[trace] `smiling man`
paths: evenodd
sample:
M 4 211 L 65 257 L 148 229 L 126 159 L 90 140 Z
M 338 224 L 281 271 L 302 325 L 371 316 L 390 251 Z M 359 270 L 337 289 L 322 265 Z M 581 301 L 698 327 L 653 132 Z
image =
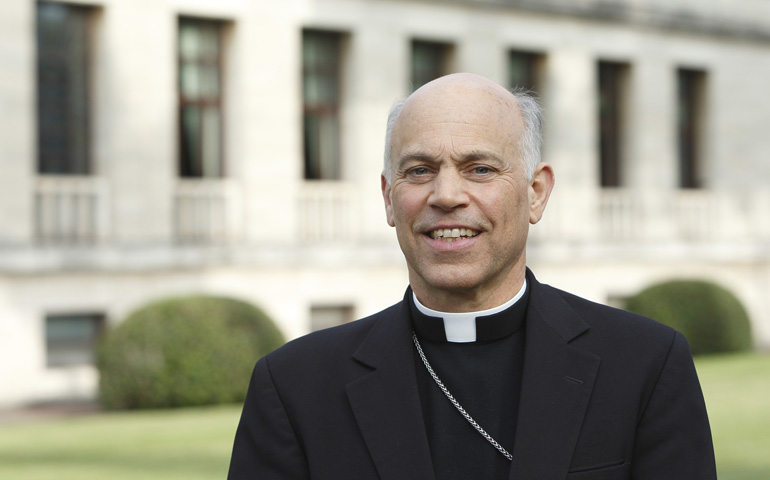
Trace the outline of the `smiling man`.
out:
M 388 155 L 390 162 L 383 175 L 382 184 L 388 222 L 394 226 L 409 269 L 410 286 L 425 306 L 441 308 L 450 312 L 470 312 L 503 305 L 522 286 L 525 274 L 525 247 L 529 223 L 536 223 L 542 215 L 554 181 L 551 167 L 533 157 L 538 153 L 520 147 L 527 128 L 515 97 L 497 84 L 472 75 L 453 75 L 431 83 L 414 93 L 407 102 L 398 106 L 397 116 L 389 136 Z M 539 122 L 533 101 L 527 98 L 531 124 Z
M 388 120 L 382 190 L 388 223 L 394 227 L 408 266 L 410 284 L 402 302 L 365 319 L 305 336 L 262 358 L 256 365 L 235 440 L 229 479 L 380 479 L 385 480 L 476 479 L 597 480 L 642 479 L 710 480 L 716 478 L 711 437 L 704 402 L 687 343 L 682 335 L 649 319 L 593 303 L 540 283 L 526 267 L 527 228 L 541 219 L 554 183 L 553 169 L 540 161 L 540 109 L 530 96 L 511 93 L 483 76 L 457 73 L 433 81 L 394 106 Z

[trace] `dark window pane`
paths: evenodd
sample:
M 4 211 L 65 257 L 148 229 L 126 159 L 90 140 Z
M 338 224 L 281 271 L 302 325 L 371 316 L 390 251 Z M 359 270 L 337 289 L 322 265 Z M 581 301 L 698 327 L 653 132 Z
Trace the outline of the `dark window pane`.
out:
M 600 62 L 598 74 L 599 104 L 599 146 L 601 186 L 606 187 L 617 187 L 621 186 L 623 118 L 624 81 L 628 67 L 626 64 Z
M 511 51 L 509 54 L 509 85 L 514 88 L 519 88 L 536 93 L 538 92 L 538 75 L 537 68 L 542 56 L 538 54 L 518 51 Z
M 446 66 L 449 53 L 451 46 L 443 43 L 431 42 L 416 40 L 412 42 L 412 74 L 411 78 L 412 90 L 415 90 L 427 83 L 448 73 Z
M 310 316 L 311 330 L 315 331 L 347 323 L 354 319 L 354 310 L 352 306 L 348 305 L 342 305 L 338 306 L 312 306 Z
M 46 341 L 47 363 L 48 367 L 54 367 L 84 365 L 94 364 L 94 351 L 104 326 L 104 316 L 99 314 L 82 314 L 80 315 L 51 315 L 46 318 Z
M 45 174 L 90 174 L 89 99 L 89 48 L 88 23 L 91 9 L 55 3 L 39 2 L 37 6 L 37 82 L 38 172 Z
M 221 177 L 223 172 L 221 99 L 221 22 L 190 18 L 181 18 L 179 22 L 178 43 L 179 52 L 180 144 L 180 175 L 184 177 Z
M 339 101 L 340 91 L 340 59 L 341 35 L 337 33 L 308 30 L 304 30 L 302 40 L 303 106 L 304 178 L 309 179 L 323 179 L 332 180 L 341 178 L 340 163 Z
M 679 183 L 681 188 L 699 188 L 703 186 L 700 168 L 701 164 L 699 146 L 701 139 L 701 133 L 703 93 L 705 81 L 705 73 L 700 71 L 681 69 L 678 72 L 678 135 Z
M 205 106 L 202 112 L 201 123 L 201 148 L 202 176 L 207 177 L 222 177 L 220 155 L 221 150 L 220 133 L 219 133 L 221 122 L 219 107 L 212 106 Z
M 202 177 L 202 170 L 200 148 L 199 133 L 201 129 L 200 124 L 200 107 L 196 105 L 183 105 L 181 108 L 181 155 L 183 160 L 181 164 L 181 175 L 184 177 Z

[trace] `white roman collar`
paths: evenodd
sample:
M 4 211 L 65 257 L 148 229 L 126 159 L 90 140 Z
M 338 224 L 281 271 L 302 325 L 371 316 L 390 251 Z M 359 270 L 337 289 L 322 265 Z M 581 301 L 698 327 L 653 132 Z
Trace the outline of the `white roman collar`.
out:
M 464 343 L 475 342 L 477 338 L 476 329 L 476 318 L 495 314 L 503 311 L 514 305 L 518 300 L 522 298 L 526 290 L 527 284 L 526 278 L 520 290 L 515 296 L 505 303 L 497 307 L 481 311 L 456 313 L 448 312 L 442 312 L 431 309 L 421 304 L 413 292 L 413 300 L 416 307 L 420 312 L 427 316 L 442 318 L 443 320 L 446 338 L 448 342 L 459 343 Z

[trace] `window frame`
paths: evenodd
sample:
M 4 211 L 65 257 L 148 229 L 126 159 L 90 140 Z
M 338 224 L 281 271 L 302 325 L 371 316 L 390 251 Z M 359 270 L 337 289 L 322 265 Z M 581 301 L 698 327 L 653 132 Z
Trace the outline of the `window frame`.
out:
M 337 181 L 342 179 L 342 124 L 343 82 L 343 52 L 346 35 L 344 32 L 311 28 L 303 28 L 301 35 L 301 73 L 302 125 L 303 179 L 307 181 Z M 310 99 L 308 95 L 310 76 L 318 83 L 333 78 L 333 99 Z M 322 62 L 315 58 L 310 58 L 306 55 L 308 48 L 306 42 L 313 40 L 313 36 L 321 45 L 326 42 L 333 44 L 327 52 L 333 51 L 333 62 Z M 333 128 L 334 134 L 321 134 L 322 128 Z M 332 155 L 326 156 L 330 150 Z
M 90 175 L 94 174 L 92 118 L 93 88 L 94 27 L 96 7 L 45 1 L 38 1 L 35 8 L 36 54 L 36 167 L 37 175 Z M 73 35 L 73 31 L 57 32 L 65 37 L 44 46 L 41 17 L 43 9 L 59 9 L 65 13 L 65 29 L 73 29 L 76 21 L 83 30 Z M 66 90 L 66 95 L 50 93 L 51 83 L 44 78 L 55 74 L 56 69 L 61 76 L 66 76 L 65 86 L 56 85 L 61 90 Z M 57 48 L 73 37 L 81 39 L 80 52 L 76 51 L 78 47 Z M 77 66 L 71 59 L 76 56 L 82 61 Z M 46 109 L 52 105 L 62 102 L 68 104 Z M 49 146 L 57 143 L 63 145 L 58 148 Z M 79 78 L 81 82 L 72 82 L 73 78 Z M 48 35 L 57 35 L 49 30 Z M 63 53 L 67 55 L 63 58 L 59 55 Z
M 351 303 L 327 304 L 313 304 L 310 306 L 309 319 L 309 326 L 311 331 L 315 331 L 340 325 L 351 322 L 355 319 L 355 306 Z M 333 323 L 325 321 L 321 322 L 317 321 L 322 317 L 326 317 L 323 320 L 327 320 L 333 316 L 341 320 Z M 320 316 L 317 312 L 322 312 Z M 330 311 L 334 315 L 329 315 Z
M 509 49 L 507 57 L 507 79 L 509 87 L 513 89 L 520 89 L 532 93 L 538 97 L 542 97 L 542 72 L 545 55 L 539 52 L 516 49 Z M 526 79 L 523 83 L 517 82 L 515 78 L 513 65 L 516 58 L 522 60 L 526 65 L 527 72 L 523 75 Z
M 449 74 L 452 70 L 451 66 L 454 49 L 454 44 L 449 42 L 430 40 L 419 38 L 412 38 L 410 46 L 410 91 L 413 92 L 425 84 L 442 76 Z M 438 61 L 431 65 L 430 72 L 426 75 L 420 75 L 420 68 L 418 68 L 416 50 L 425 48 L 427 50 L 433 50 L 428 56 Z
M 597 65 L 597 115 L 599 174 L 599 183 L 602 188 L 618 188 L 624 186 L 624 166 L 627 154 L 625 142 L 626 132 L 628 100 L 628 87 L 631 65 L 624 62 L 608 61 L 600 60 Z
M 677 153 L 678 185 L 680 189 L 702 189 L 705 185 L 703 174 L 703 144 L 704 134 L 703 129 L 705 122 L 704 116 L 706 108 L 705 103 L 705 96 L 707 81 L 707 74 L 705 70 L 686 68 L 677 68 Z
M 45 362 L 47 369 L 56 369 L 96 365 L 96 350 L 99 342 L 106 330 L 106 316 L 103 312 L 87 311 L 80 312 L 58 313 L 49 313 L 44 316 L 44 326 Z M 75 339 L 51 339 L 51 329 L 56 328 L 52 324 L 73 320 L 85 320 L 91 323 L 91 335 L 85 338 Z M 72 361 L 62 360 L 62 356 L 72 355 L 72 350 L 81 348 L 89 350 L 78 352 L 75 356 L 86 357 L 86 360 L 78 360 Z
M 178 136 L 177 140 L 178 154 L 177 169 L 179 177 L 187 179 L 224 178 L 227 173 L 227 167 L 225 151 L 225 114 L 224 110 L 226 93 L 225 84 L 225 29 L 228 22 L 218 19 L 185 15 L 180 15 L 177 19 L 176 53 L 177 59 L 177 108 Z M 217 75 L 217 94 L 209 97 L 204 97 L 199 94 L 197 98 L 186 97 L 183 86 L 183 71 L 185 63 L 182 48 L 182 28 L 185 23 L 189 24 L 216 27 L 217 46 L 216 59 L 212 62 L 204 62 L 203 65 L 215 67 Z M 214 106 L 218 114 L 216 125 L 217 139 L 218 144 L 216 149 L 217 155 L 215 172 L 207 172 L 204 159 L 204 143 L 203 110 Z M 187 154 L 184 110 L 188 107 L 197 107 L 199 115 L 197 125 L 197 134 L 195 138 L 196 154 Z M 193 63 L 200 67 L 201 63 L 199 56 Z M 195 157 L 188 160 L 186 155 L 191 155 Z

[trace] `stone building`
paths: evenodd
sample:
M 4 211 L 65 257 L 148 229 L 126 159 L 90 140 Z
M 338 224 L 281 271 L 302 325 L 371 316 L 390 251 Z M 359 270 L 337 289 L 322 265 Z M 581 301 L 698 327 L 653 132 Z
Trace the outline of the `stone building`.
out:
M 770 4 L 762 1 L 600 0 L 282 0 L 120 0 L 58 1 L 4 0 L 0 10 L 0 406 L 94 395 L 97 379 L 92 363 L 92 346 L 99 333 L 151 299 L 188 293 L 224 294 L 251 301 L 268 312 L 288 337 L 371 313 L 402 298 L 407 273 L 392 230 L 386 226 L 379 187 L 385 119 L 391 103 L 436 76 L 455 71 L 477 72 L 506 85 L 530 88 L 541 97 L 546 113 L 544 156 L 556 168 L 557 184 L 543 222 L 532 229 L 529 262 L 539 279 L 601 302 L 615 303 L 651 283 L 676 276 L 713 279 L 736 293 L 750 312 L 758 346 L 770 346 L 770 94 Z

